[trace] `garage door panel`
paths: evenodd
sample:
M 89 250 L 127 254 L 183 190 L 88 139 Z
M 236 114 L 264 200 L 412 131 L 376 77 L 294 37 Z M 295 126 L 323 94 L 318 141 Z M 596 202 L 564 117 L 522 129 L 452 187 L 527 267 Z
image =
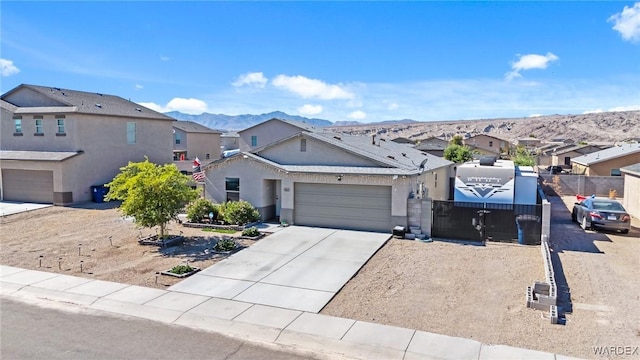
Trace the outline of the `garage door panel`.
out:
M 391 231 L 391 188 L 387 186 L 312 184 L 304 183 L 295 183 L 294 198 L 294 223 L 301 225 L 387 232 Z
M 2 175 L 3 199 L 7 201 L 15 201 L 41 203 L 53 203 L 53 171 L 2 169 Z

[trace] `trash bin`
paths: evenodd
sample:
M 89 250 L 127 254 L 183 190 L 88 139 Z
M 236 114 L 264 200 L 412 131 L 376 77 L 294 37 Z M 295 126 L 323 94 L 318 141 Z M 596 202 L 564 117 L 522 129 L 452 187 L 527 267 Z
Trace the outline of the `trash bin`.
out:
M 103 203 L 107 194 L 109 190 L 108 187 L 101 185 L 97 185 L 95 186 L 91 186 L 92 198 L 94 202 L 99 203 Z
M 540 218 L 535 215 L 516 215 L 516 221 L 518 232 L 518 243 L 522 245 L 532 245 L 541 244 L 539 226 Z

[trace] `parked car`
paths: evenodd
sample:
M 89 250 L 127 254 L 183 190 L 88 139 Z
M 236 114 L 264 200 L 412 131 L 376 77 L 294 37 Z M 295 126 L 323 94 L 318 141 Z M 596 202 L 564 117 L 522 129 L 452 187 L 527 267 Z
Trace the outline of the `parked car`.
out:
M 578 195 L 579 202 L 575 202 L 572 212 L 572 222 L 578 222 L 583 229 L 602 229 L 619 231 L 625 234 L 629 232 L 630 228 L 631 217 L 620 203 L 615 200 L 604 198 L 597 198 L 593 196 L 585 198 Z
M 561 166 L 557 166 L 548 166 L 546 169 L 548 173 L 553 174 L 559 174 L 566 173 L 566 172 Z

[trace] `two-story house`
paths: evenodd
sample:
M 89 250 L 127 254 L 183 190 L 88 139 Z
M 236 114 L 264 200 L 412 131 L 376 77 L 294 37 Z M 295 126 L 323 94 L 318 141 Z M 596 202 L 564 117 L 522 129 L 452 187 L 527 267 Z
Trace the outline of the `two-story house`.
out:
M 507 141 L 499 138 L 484 134 L 479 134 L 463 140 L 463 144 L 484 155 L 500 157 L 501 153 L 507 153 L 512 145 Z
M 193 160 L 197 157 L 202 163 L 207 163 L 221 158 L 221 132 L 191 121 L 175 121 L 173 124 L 173 157 L 174 163 L 179 169 L 185 173 L 191 173 Z
M 50 87 L 23 84 L 1 95 L 0 148 L 1 191 L 3 200 L 46 203 L 61 205 L 87 201 L 92 198 L 91 187 L 109 182 L 130 161 L 144 161 L 146 156 L 151 162 L 162 164 L 171 163 L 172 139 L 171 132 L 174 119 L 117 96 Z

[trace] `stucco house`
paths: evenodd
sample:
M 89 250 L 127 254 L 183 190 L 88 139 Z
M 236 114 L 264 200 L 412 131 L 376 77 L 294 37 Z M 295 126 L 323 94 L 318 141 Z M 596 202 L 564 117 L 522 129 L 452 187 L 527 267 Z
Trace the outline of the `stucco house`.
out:
M 193 161 L 196 157 L 203 163 L 212 161 L 221 157 L 221 132 L 191 121 L 176 121 L 172 124 L 173 140 L 173 156 L 174 164 L 182 171 L 186 173 L 191 173 Z
M 620 168 L 640 162 L 640 143 L 629 143 L 623 144 L 577 157 L 571 160 L 573 174 L 592 176 L 622 176 Z
M 578 157 L 594 152 L 602 150 L 602 148 L 598 146 L 592 145 L 576 145 L 557 150 L 550 155 L 552 160 L 551 165 L 560 165 L 562 166 L 571 167 L 571 159 L 577 157 Z
M 50 87 L 23 84 L 1 95 L 0 182 L 2 200 L 47 203 L 62 205 L 92 200 L 91 186 L 107 184 L 129 161 L 143 161 L 147 156 L 151 162 L 162 164 L 171 162 L 172 144 L 171 130 L 174 119 L 117 96 Z
M 449 191 L 449 176 L 453 163 L 395 142 L 377 137 L 353 136 L 321 131 L 295 122 L 273 119 L 240 132 L 241 141 L 245 150 L 238 154 L 212 163 L 205 166 L 206 174 L 205 189 L 206 197 L 217 202 L 240 199 L 248 201 L 258 209 L 263 220 L 277 218 L 290 224 L 390 232 L 395 225 L 407 225 L 408 198 L 427 196 L 436 199 L 447 199 Z
M 504 152 L 508 152 L 510 145 L 508 141 L 484 134 L 479 134 L 463 140 L 463 144 L 469 146 L 472 150 L 476 150 L 483 155 L 494 156 L 498 157 Z
M 640 219 L 640 191 L 637 190 L 640 189 L 640 162 L 623 167 L 620 169 L 624 177 L 624 192 L 623 205 L 628 212 L 633 216 Z

